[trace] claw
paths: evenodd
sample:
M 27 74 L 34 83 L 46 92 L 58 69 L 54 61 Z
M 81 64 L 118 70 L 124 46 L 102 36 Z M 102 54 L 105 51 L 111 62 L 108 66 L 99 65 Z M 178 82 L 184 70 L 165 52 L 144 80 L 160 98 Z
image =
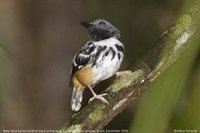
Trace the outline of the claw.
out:
M 109 105 L 109 103 L 103 96 L 109 95 L 106 93 L 102 93 L 104 94 L 94 95 L 93 96 L 93 97 L 89 99 L 89 103 L 91 103 L 94 99 L 98 99 L 105 103 Z

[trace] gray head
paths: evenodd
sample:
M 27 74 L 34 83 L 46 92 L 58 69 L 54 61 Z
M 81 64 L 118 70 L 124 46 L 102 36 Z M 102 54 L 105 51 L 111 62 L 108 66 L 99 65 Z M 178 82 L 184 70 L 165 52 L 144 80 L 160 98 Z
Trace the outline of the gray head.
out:
M 119 30 L 110 23 L 107 21 L 103 19 L 97 19 L 90 23 L 83 21 L 81 22 L 81 26 L 82 25 L 88 29 L 92 40 L 97 41 L 98 41 L 110 38 L 110 37 L 114 37 L 118 38 L 120 37 L 120 33 Z

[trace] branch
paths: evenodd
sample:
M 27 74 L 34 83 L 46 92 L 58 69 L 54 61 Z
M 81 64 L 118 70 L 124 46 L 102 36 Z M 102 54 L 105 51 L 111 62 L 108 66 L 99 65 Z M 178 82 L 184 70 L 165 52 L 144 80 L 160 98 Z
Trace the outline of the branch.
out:
M 109 95 L 105 97 L 108 101 L 110 105 L 107 105 L 100 101 L 96 100 L 89 104 L 84 108 L 80 111 L 74 114 L 69 122 L 65 124 L 62 128 L 61 127 L 59 133 L 66 132 L 79 132 L 87 130 L 102 129 L 106 125 L 116 116 L 121 112 L 131 103 L 135 101 L 135 99 L 139 98 L 143 92 L 144 88 L 148 87 L 149 83 L 154 81 L 157 77 L 166 70 L 166 68 L 176 61 L 183 51 L 186 50 L 189 45 L 193 44 L 189 42 L 194 39 L 197 34 L 196 34 L 200 27 L 200 0 L 197 0 L 194 6 L 179 18 L 176 23 L 172 26 L 162 35 L 160 37 L 155 43 L 154 47 L 147 52 L 141 59 L 134 63 L 133 67 L 131 72 L 127 73 L 120 77 L 116 78 L 113 82 L 105 91 Z

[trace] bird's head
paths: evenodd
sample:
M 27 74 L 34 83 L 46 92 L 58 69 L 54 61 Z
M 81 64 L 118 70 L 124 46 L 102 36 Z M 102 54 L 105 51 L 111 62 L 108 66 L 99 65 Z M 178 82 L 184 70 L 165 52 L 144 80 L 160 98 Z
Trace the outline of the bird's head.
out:
M 110 23 L 107 21 L 103 19 L 97 19 L 90 23 L 83 21 L 81 22 L 81 26 L 82 25 L 88 29 L 92 40 L 97 41 L 98 41 L 110 38 L 110 37 L 114 37 L 118 38 L 120 37 L 120 33 L 119 30 Z

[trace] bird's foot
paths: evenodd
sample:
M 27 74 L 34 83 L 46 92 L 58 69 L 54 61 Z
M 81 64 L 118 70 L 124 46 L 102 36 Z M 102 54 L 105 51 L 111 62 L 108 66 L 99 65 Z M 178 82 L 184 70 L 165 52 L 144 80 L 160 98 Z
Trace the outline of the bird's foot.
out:
M 109 103 L 103 96 L 109 95 L 106 93 L 102 93 L 104 94 L 98 94 L 100 95 L 94 94 L 92 98 L 89 99 L 89 103 L 91 103 L 94 99 L 98 99 L 105 103 L 109 105 Z
M 115 74 L 117 78 L 121 77 L 125 77 L 127 75 L 132 75 L 134 73 L 130 70 L 125 70 L 127 71 L 117 71 Z

